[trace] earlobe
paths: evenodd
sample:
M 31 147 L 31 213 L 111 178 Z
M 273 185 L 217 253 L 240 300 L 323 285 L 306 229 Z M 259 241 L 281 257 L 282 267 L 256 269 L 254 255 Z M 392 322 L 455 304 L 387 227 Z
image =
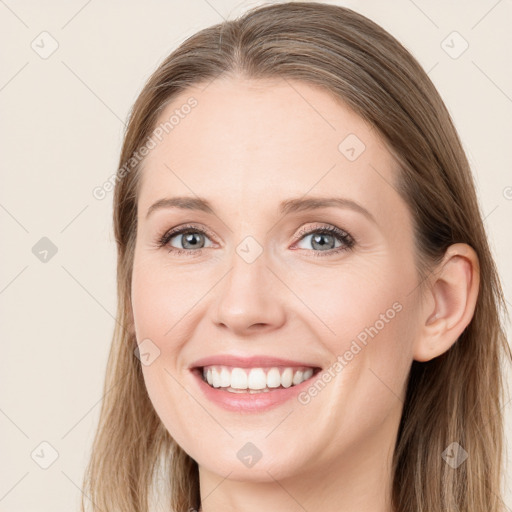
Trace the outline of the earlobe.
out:
M 448 247 L 442 262 L 433 274 L 430 288 L 427 293 L 429 306 L 419 318 L 421 323 L 414 349 L 413 356 L 416 361 L 428 361 L 446 352 L 458 339 L 473 317 L 478 296 L 480 277 L 478 257 L 473 248 L 466 244 L 458 243 Z

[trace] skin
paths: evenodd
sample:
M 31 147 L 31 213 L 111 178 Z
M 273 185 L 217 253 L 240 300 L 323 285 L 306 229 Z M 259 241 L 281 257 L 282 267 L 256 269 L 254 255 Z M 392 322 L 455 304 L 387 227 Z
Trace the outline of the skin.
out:
M 299 82 L 259 81 L 229 77 L 183 91 L 161 114 L 162 123 L 193 94 L 199 103 L 145 158 L 138 199 L 138 221 L 132 287 L 134 326 L 138 342 L 148 338 L 161 352 L 151 364 L 142 366 L 146 387 L 157 413 L 174 439 L 199 465 L 202 506 L 205 512 L 280 510 L 287 512 L 308 510 L 390 512 L 391 463 L 409 369 L 413 360 L 427 361 L 448 350 L 472 318 L 478 290 L 478 260 L 472 248 L 462 243 L 450 247 L 438 268 L 429 277 L 430 289 L 420 295 L 418 274 L 414 264 L 412 216 L 393 186 L 397 178 L 397 164 L 376 131 L 340 102 L 318 87 Z M 354 339 L 397 302 L 402 308 L 306 406 L 294 400 L 265 412 L 243 414 L 226 411 L 204 398 L 188 368 L 197 359 L 218 354 L 263 355 L 304 360 L 325 370 L 349 349 Z M 375 218 L 375 223 L 352 209 L 332 207 L 280 215 L 277 205 L 285 199 L 314 196 L 346 197 L 365 207 Z M 313 243 L 311 234 L 296 238 L 301 230 L 335 225 L 357 240 L 352 249 L 329 255 Z M 148 208 L 159 199 L 176 196 L 201 197 L 211 202 L 216 214 L 175 208 L 157 209 L 147 218 Z M 184 248 L 184 235 L 175 236 L 166 247 L 157 247 L 158 237 L 172 228 L 190 223 L 209 232 L 198 243 L 204 249 Z M 337 147 L 348 134 L 355 134 L 366 146 L 358 158 L 351 162 Z M 256 240 L 263 253 L 249 264 L 235 250 L 248 235 Z M 261 459 L 249 469 L 237 459 L 237 453 L 249 440 L 263 453 Z M 324 238 L 327 249 L 344 244 L 328 234 Z M 196 254 L 169 253 L 172 247 Z

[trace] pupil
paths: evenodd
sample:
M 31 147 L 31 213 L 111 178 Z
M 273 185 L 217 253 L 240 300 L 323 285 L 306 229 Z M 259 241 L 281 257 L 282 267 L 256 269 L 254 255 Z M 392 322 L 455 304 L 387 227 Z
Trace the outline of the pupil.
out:
M 199 235 L 195 233 L 190 233 L 185 235 L 185 239 L 186 241 L 184 245 L 185 247 L 187 244 L 191 244 L 193 246 L 191 247 L 197 246 L 198 243 L 196 239 L 196 241 L 193 240 Z
M 314 235 L 313 238 L 313 245 L 314 247 L 316 243 L 320 248 L 324 248 L 324 247 L 329 244 L 320 241 L 322 238 L 330 236 L 331 235 L 320 234 L 318 235 Z

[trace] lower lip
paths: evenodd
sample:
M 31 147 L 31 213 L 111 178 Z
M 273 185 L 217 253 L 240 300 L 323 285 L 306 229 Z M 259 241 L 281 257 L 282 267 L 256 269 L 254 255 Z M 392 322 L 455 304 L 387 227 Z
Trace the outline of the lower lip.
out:
M 310 385 L 316 374 L 316 373 L 309 379 L 297 385 L 286 388 L 276 389 L 268 392 L 248 393 L 236 393 L 223 390 L 220 388 L 214 388 L 204 381 L 198 369 L 191 370 L 201 390 L 208 399 L 226 410 L 237 412 L 262 412 L 278 406 L 296 397 L 299 393 Z

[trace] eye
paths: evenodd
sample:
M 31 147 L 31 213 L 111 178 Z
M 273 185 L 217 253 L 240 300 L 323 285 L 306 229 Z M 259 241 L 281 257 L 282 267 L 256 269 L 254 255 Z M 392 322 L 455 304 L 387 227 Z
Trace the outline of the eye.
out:
M 309 250 L 313 247 L 313 254 L 316 256 L 328 256 L 352 249 L 356 242 L 349 233 L 331 225 L 321 225 L 311 229 L 304 229 L 300 231 L 296 238 L 297 242 L 307 246 L 298 248 Z M 193 225 L 186 225 L 166 232 L 158 238 L 157 247 L 167 247 L 169 251 L 178 255 L 197 255 L 201 253 L 201 249 L 211 247 L 206 245 L 206 241 L 210 240 L 210 234 L 205 230 Z M 178 243 L 181 247 L 174 246 L 173 243 Z M 172 242 L 175 238 L 178 242 Z M 306 240 L 311 237 L 309 241 Z
M 326 256 L 335 254 L 352 249 L 356 242 L 349 233 L 331 225 L 325 225 L 308 230 L 304 229 L 298 235 L 299 241 L 307 247 L 298 247 L 302 249 L 318 249 L 312 251 L 315 256 Z M 336 245 L 336 241 L 341 244 Z M 308 242 L 308 237 L 311 237 Z
M 205 248 L 205 240 L 209 240 L 207 231 L 194 226 L 187 225 L 180 228 L 172 229 L 161 236 L 158 242 L 158 246 L 163 247 L 167 247 L 169 251 L 178 254 L 197 254 L 201 249 Z M 183 247 L 176 247 L 172 245 L 172 240 L 175 239 Z

